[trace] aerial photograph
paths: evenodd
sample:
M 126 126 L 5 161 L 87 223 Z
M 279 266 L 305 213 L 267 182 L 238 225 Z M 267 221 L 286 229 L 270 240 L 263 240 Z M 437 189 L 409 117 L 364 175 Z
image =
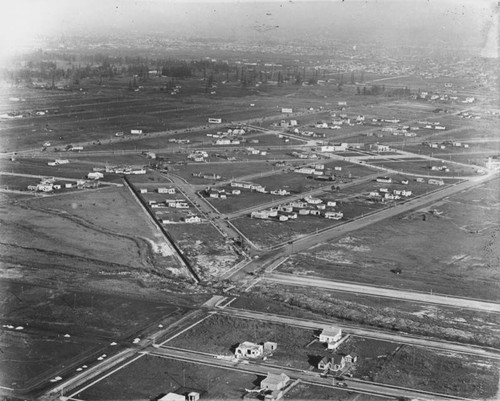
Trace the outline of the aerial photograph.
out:
M 0 401 L 190 401 L 221 400 L 272 401 L 285 400 L 386 401 L 500 400 L 500 2 L 489 0 L 6 0 L 0 9 Z

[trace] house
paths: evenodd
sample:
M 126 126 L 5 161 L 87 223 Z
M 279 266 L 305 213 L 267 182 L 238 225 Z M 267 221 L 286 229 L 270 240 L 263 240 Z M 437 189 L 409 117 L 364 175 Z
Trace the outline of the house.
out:
M 328 207 L 335 207 L 336 205 L 336 201 L 328 201 L 327 204 Z
M 182 395 L 175 393 L 167 393 L 166 395 L 158 399 L 157 401 L 186 401 L 184 395 Z
M 264 342 L 263 346 L 264 348 L 264 353 L 270 353 L 274 352 L 277 348 L 277 343 L 275 342 L 267 341 L 269 342 Z
M 130 132 L 130 133 L 135 135 L 139 135 L 143 133 L 142 129 L 132 129 Z
M 385 176 L 383 177 L 377 177 L 376 181 L 378 182 L 387 183 L 391 183 L 392 181 L 393 180 L 389 177 Z
M 319 341 L 325 343 L 335 343 L 339 341 L 341 339 L 342 335 L 342 331 L 339 327 L 333 326 L 323 329 L 319 337 Z
M 157 191 L 159 193 L 175 194 L 175 188 L 166 188 L 160 187 L 162 188 L 158 188 Z
M 309 215 L 310 213 L 310 209 L 301 209 L 298 211 L 299 215 Z
M 268 219 L 269 217 L 269 212 L 265 211 L 255 211 L 251 213 L 251 217 L 253 218 L 264 219 Z
M 104 175 L 102 173 L 98 172 L 89 172 L 87 176 L 88 179 L 92 179 L 96 180 L 104 177 Z
M 324 217 L 328 219 L 338 220 L 342 219 L 343 215 L 343 213 L 341 212 L 336 212 L 328 211 L 330 212 L 325 212 Z
M 141 194 L 146 193 L 148 192 L 147 188 L 142 188 L 139 190 Z
M 430 179 L 429 178 L 428 183 L 432 185 L 436 185 L 440 186 L 444 185 L 444 181 L 440 179 Z
M 283 373 L 279 374 L 268 373 L 267 377 L 262 381 L 260 385 L 261 389 L 265 390 L 274 391 L 278 391 L 285 388 L 290 379 L 287 375 Z
M 309 204 L 315 204 L 315 205 L 319 204 L 323 202 L 321 199 L 317 198 L 314 198 L 309 196 L 303 199 Z
M 264 350 L 264 346 L 260 344 L 253 343 L 253 342 L 246 341 L 240 344 L 239 344 L 235 351 L 236 358 L 257 358 L 263 356 Z
M 198 401 L 200 398 L 200 394 L 197 392 L 193 392 L 195 391 L 188 393 L 186 401 Z
M 388 152 L 390 149 L 388 145 L 374 144 L 376 145 L 373 145 L 375 151 L 380 152 Z
M 194 215 L 192 216 L 188 216 L 184 218 L 185 223 L 199 223 L 201 222 L 201 218 L 198 216 Z
M 357 356 L 345 355 L 346 356 L 340 355 L 334 355 L 331 357 L 325 356 L 318 364 L 318 369 L 325 371 L 325 370 L 330 371 L 335 374 L 336 373 L 340 373 L 347 368 L 348 368 L 357 362 Z

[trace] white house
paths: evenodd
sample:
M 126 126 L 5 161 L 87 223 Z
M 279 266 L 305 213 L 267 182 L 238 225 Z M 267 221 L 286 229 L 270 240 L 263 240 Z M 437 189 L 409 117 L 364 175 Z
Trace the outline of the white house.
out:
M 264 350 L 263 345 L 254 343 L 252 342 L 246 341 L 240 344 L 239 344 L 235 351 L 236 358 L 257 358 L 263 356 Z
M 88 179 L 92 179 L 95 180 L 103 178 L 105 176 L 102 173 L 98 172 L 89 172 L 87 176 Z
M 187 223 L 199 223 L 201 222 L 201 218 L 198 216 L 192 215 L 194 216 L 189 216 L 184 218 L 184 221 Z
M 321 332 L 319 337 L 319 341 L 323 343 L 327 343 L 329 349 L 335 349 L 342 337 L 342 330 L 338 327 L 332 326 L 327 328 L 326 328 Z

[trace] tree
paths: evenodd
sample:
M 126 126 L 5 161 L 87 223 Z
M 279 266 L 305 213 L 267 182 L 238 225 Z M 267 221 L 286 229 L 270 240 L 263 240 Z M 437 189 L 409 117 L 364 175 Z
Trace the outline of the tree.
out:
M 357 93 L 357 95 L 360 95 L 361 94 L 360 87 L 358 86 L 356 87 Z
M 355 80 L 354 71 L 352 71 L 351 74 L 350 80 L 351 84 L 355 84 Z

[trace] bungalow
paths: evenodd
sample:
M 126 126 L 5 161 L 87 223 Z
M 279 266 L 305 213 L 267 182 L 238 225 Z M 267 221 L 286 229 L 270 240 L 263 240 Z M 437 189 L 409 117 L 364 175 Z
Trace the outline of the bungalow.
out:
M 316 170 L 312 168 L 306 167 L 301 167 L 303 168 L 298 168 L 294 170 L 295 173 L 306 174 L 311 175 L 309 174 L 314 174 L 314 173 Z
M 309 196 L 304 198 L 304 200 L 309 204 L 319 204 L 323 202 L 321 199 L 317 198 L 315 198 Z
M 253 218 L 264 219 L 268 219 L 269 217 L 269 212 L 265 211 L 255 211 L 251 213 L 251 217 Z
M 309 215 L 310 213 L 310 209 L 300 209 L 298 212 L 299 215 Z
M 201 222 L 201 218 L 198 216 L 192 215 L 194 216 L 188 216 L 184 218 L 185 223 L 199 223 Z
M 90 172 L 89 174 L 88 172 L 87 178 L 90 179 L 96 180 L 104 177 L 104 175 L 102 173 L 98 172 Z
M 374 144 L 376 145 L 373 145 L 375 151 L 378 152 L 388 152 L 390 149 L 388 145 Z
M 383 177 L 377 177 L 376 181 L 378 182 L 387 183 L 391 183 L 392 181 L 393 180 L 389 177 L 385 176 Z
M 165 188 L 161 187 L 163 188 L 159 188 L 158 187 L 157 192 L 160 193 L 175 194 L 175 188 Z
M 319 210 L 310 210 L 309 213 L 311 215 L 317 216 L 321 215 L 321 211 Z
M 290 379 L 287 375 L 283 373 L 279 374 L 268 373 L 267 377 L 262 381 L 260 385 L 261 389 L 271 391 L 278 391 L 284 388 L 290 380 Z
M 235 351 L 236 358 L 257 358 L 263 356 L 264 350 L 263 345 L 254 343 L 252 342 L 246 341 L 240 344 L 239 344 Z
M 335 207 L 336 205 L 336 201 L 328 201 L 327 204 L 328 207 Z
M 273 195 L 277 195 L 282 196 L 290 195 L 290 192 L 282 189 L 278 189 L 280 190 L 274 190 L 269 192 Z
M 289 217 L 285 215 L 281 214 L 281 216 L 280 214 L 278 218 L 279 220 L 280 221 L 288 221 L 289 219 Z
M 440 186 L 444 185 L 444 181 L 440 179 L 430 179 L 429 178 L 428 183 L 432 185 L 436 185 Z
M 339 373 L 353 364 L 357 362 L 357 356 L 345 355 L 346 356 L 340 355 L 334 355 L 331 357 L 325 356 L 318 364 L 318 369 L 326 371 L 330 371 L 335 374 L 335 373 Z
M 73 184 L 71 183 L 65 183 L 65 188 L 68 189 L 72 188 L 73 186 Z
M 281 205 L 278 207 L 278 211 L 285 212 L 292 212 L 293 210 L 293 206 L 289 205 Z
M 343 218 L 343 213 L 341 212 L 335 212 L 329 211 L 324 214 L 324 217 L 328 219 L 339 220 Z
M 307 202 L 294 201 L 290 203 L 290 207 L 291 206 L 294 208 L 304 208 L 308 206 Z
M 157 399 L 159 400 L 157 401 L 185 401 L 185 397 L 186 396 L 175 393 L 169 392 L 171 393 L 168 393 L 162 397 Z
M 341 328 L 335 326 L 331 326 L 322 330 L 319 337 L 319 341 L 325 343 L 334 343 L 338 342 L 341 338 L 342 336 L 342 332 Z
M 141 194 L 146 193 L 148 192 L 147 188 L 141 188 L 139 191 Z

